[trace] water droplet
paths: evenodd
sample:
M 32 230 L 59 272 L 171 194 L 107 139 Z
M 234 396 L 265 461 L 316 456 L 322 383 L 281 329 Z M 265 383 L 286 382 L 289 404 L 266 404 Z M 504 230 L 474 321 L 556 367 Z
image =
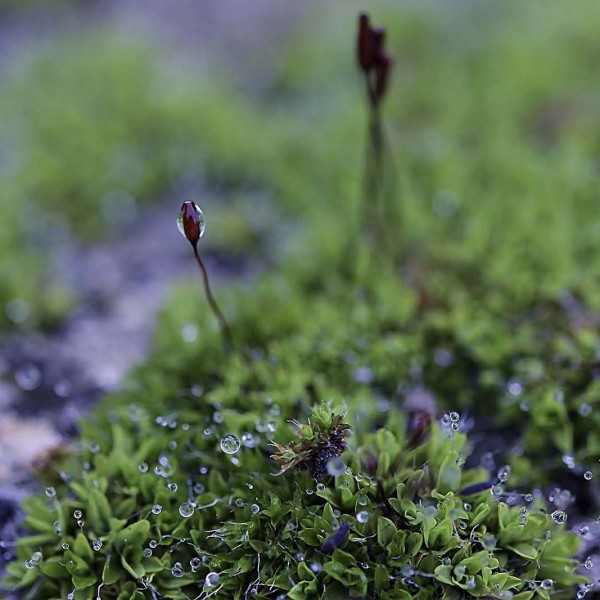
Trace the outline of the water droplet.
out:
M 194 512 L 194 508 L 189 502 L 185 502 L 180 505 L 179 509 L 179 513 L 182 517 L 187 518 L 191 517 Z
M 249 432 L 245 432 L 242 436 L 241 440 L 243 445 L 248 448 L 254 448 L 259 445 L 260 439 L 257 435 Z
M 579 415 L 584 416 L 584 417 L 589 416 L 592 412 L 592 408 L 589 404 L 585 403 L 583 403 L 579 406 L 578 411 Z
M 344 461 L 340 457 L 336 457 L 327 462 L 326 468 L 329 475 L 334 476 L 338 476 L 344 474 L 345 465 Z
M 158 504 L 154 504 L 151 510 L 151 512 L 156 515 L 157 515 L 161 513 L 162 511 L 162 506 Z
M 145 548 L 143 551 L 143 556 L 147 558 L 151 556 L 152 556 L 153 553 L 151 549 L 149 548 Z
M 78 520 L 77 523 L 77 524 L 81 529 L 85 524 L 86 523 L 82 520 Z
M 437 348 L 434 352 L 434 361 L 439 367 L 443 368 L 447 368 L 451 366 L 454 362 L 454 355 L 452 351 L 445 348 Z
M 250 510 L 252 514 L 258 514 L 260 511 L 260 507 L 256 504 L 251 504 L 250 506 Z
M 321 492 L 321 493 L 325 491 L 325 485 L 322 483 L 318 483 L 316 487 L 317 491 L 317 492 Z
M 200 495 L 204 493 L 205 489 L 205 487 L 204 485 L 200 483 L 196 483 L 193 487 L 193 491 L 196 495 Z
M 551 589 L 553 587 L 554 583 L 552 579 L 547 578 L 541 581 L 540 586 L 542 589 L 547 590 Z
M 462 578 L 466 573 L 466 566 L 461 564 L 455 566 L 453 570 L 456 577 L 458 578 Z
M 470 511 L 472 507 L 470 503 L 464 503 L 464 508 L 466 511 Z
M 55 497 L 56 493 L 56 492 L 55 488 L 50 486 L 45 488 L 45 493 L 47 497 L 51 498 Z
M 527 516 L 520 516 L 517 522 L 519 526 L 524 526 L 527 524 L 528 520 Z
M 54 392 L 58 397 L 63 398 L 67 398 L 71 394 L 73 386 L 70 380 L 64 378 L 58 380 L 54 385 Z
M 220 577 L 219 573 L 215 572 L 210 572 L 206 575 L 205 580 L 205 587 L 209 588 L 216 587 L 220 582 Z
M 359 511 L 361 512 L 357 513 L 356 518 L 359 523 L 366 523 L 369 519 L 369 512 L 367 511 Z
M 308 488 L 307 487 L 306 492 L 308 495 L 312 495 L 313 494 L 313 490 L 312 488 Z
M 495 536 L 494 536 L 490 534 L 487 534 L 482 537 L 481 542 L 482 547 L 486 550 L 491 551 L 495 549 L 497 540 L 496 540 Z
M 531 494 L 525 494 L 524 496 L 524 500 L 529 503 L 533 501 L 533 495 Z
M 586 471 L 584 474 L 584 479 L 588 480 L 588 481 L 592 479 L 593 475 L 591 471 Z
M 148 464 L 144 462 L 137 466 L 140 473 L 146 473 L 148 470 Z
M 451 430 L 455 432 L 458 432 L 460 429 L 460 425 L 458 422 L 455 422 L 451 423 Z
M 76 519 L 81 519 L 82 515 L 82 511 L 80 510 L 75 510 L 73 513 L 73 517 Z
M 156 540 L 153 539 L 149 541 L 149 547 L 153 549 L 155 549 L 157 547 L 158 543 Z
M 193 572 L 196 572 L 200 567 L 202 565 L 202 561 L 197 557 L 193 557 L 190 561 L 190 567 Z
M 240 441 L 238 437 L 234 435 L 230 434 L 220 440 L 220 445 L 223 452 L 229 455 L 235 454 L 239 451 L 240 447 Z
M 414 575 L 414 570 L 411 565 L 406 564 L 401 566 L 400 571 L 401 575 L 405 577 L 410 577 Z
M 443 559 L 442 562 L 444 566 L 448 566 L 451 565 L 451 560 L 447 557 Z
M 172 575 L 177 578 L 179 578 L 183 576 L 184 575 L 184 571 L 181 563 L 180 562 L 176 562 L 173 566 L 171 570 Z
M 175 483 L 168 483 L 167 485 L 167 489 L 172 492 L 176 492 L 178 488 L 178 485 Z
M 561 510 L 555 510 L 551 515 L 552 519 L 558 524 L 562 524 L 566 522 L 567 518 L 567 514 L 565 511 Z
M 203 236 L 205 229 L 205 219 L 202 211 L 198 205 L 191 201 L 185 201 L 182 206 L 179 214 L 177 218 L 177 226 L 181 234 L 187 239 L 192 242 L 196 242 Z
M 69 544 L 65 542 L 61 544 L 61 546 L 64 551 L 69 550 Z
M 243 507 L 245 505 L 243 500 L 241 498 L 237 498 L 235 501 L 236 506 L 241 507 Z
M 573 469 L 576 465 L 574 457 L 570 455 L 566 454 L 564 455 L 563 455 L 562 459 L 564 463 L 569 469 Z
M 508 383 L 508 386 L 507 386 L 509 394 L 513 396 L 517 396 L 521 394 L 523 390 L 523 386 L 522 386 L 521 382 L 515 379 L 511 379 Z
M 448 416 L 451 422 L 456 423 L 460 420 L 460 416 L 458 412 L 454 411 L 451 411 Z
M 6 303 L 5 308 L 5 313 L 8 319 L 14 323 L 17 324 L 23 323 L 28 317 L 30 312 L 29 305 L 24 300 L 16 298 L 11 300 Z
M 92 545 L 93 550 L 98 551 L 102 548 L 102 541 L 98 539 L 94 539 L 96 540 L 93 540 Z
M 589 557 L 585 560 L 584 565 L 584 567 L 589 570 L 593 568 L 594 564 L 592 559 L 593 558 Z
M 314 562 L 310 564 L 310 568 L 312 572 L 316 574 L 320 573 L 323 569 L 323 565 L 321 563 L 317 562 Z
M 511 467 L 508 465 L 504 465 L 504 466 L 500 468 L 497 474 L 498 479 L 501 483 L 505 483 L 508 479 L 510 475 L 511 471 Z
M 42 376 L 39 368 L 33 364 L 26 364 L 19 368 L 14 375 L 15 381 L 19 388 L 25 391 L 33 391 L 40 385 Z
M 196 325 L 192 323 L 188 323 L 182 327 L 181 332 L 181 336 L 184 342 L 191 343 L 195 342 L 198 336 L 198 329 Z

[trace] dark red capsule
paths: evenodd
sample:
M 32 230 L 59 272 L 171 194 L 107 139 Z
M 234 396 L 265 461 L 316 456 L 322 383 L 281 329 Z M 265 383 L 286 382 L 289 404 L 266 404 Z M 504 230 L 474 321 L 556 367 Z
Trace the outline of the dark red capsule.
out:
M 386 94 L 389 84 L 390 74 L 393 63 L 393 59 L 389 54 L 384 52 L 378 59 L 376 68 L 375 87 L 375 96 L 379 102 Z
M 359 17 L 357 43 L 357 56 L 359 65 L 364 71 L 368 71 L 374 63 L 375 54 L 374 51 L 375 49 L 372 31 L 369 20 L 369 16 L 365 13 L 361 13 Z

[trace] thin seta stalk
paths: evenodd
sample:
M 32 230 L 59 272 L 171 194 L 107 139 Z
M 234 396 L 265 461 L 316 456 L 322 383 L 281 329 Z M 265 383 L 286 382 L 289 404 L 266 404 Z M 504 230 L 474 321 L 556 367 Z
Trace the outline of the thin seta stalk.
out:
M 233 339 L 230 327 L 223 313 L 219 307 L 212 293 L 206 268 L 201 258 L 197 248 L 197 244 L 192 244 L 195 258 L 202 275 L 205 292 L 210 306 L 219 323 L 220 328 L 223 339 L 224 348 L 226 352 L 230 352 L 233 346 Z
M 198 251 L 198 242 L 204 233 L 205 227 L 205 222 L 202 210 L 193 201 L 185 201 L 182 206 L 177 221 L 178 228 L 182 234 L 192 245 L 194 256 L 200 270 L 205 292 L 209 305 L 219 324 L 225 353 L 229 353 L 233 348 L 233 337 L 228 323 L 213 295 L 211 289 L 207 270 Z

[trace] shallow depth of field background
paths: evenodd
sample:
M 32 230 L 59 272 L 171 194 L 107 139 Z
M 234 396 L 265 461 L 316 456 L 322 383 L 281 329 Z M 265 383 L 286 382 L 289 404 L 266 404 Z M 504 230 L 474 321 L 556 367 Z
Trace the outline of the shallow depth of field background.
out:
M 333 265 L 358 214 L 366 125 L 363 91 L 355 63 L 354 34 L 359 2 L 283 3 L 274 1 L 125 2 L 3 1 L 0 5 L 0 332 L 3 341 L 0 359 L 4 476 L 10 478 L 23 450 L 20 434 L 53 444 L 56 433 L 73 427 L 89 400 L 118 386 L 130 366 L 144 357 L 155 314 L 178 282 L 195 276 L 188 248 L 173 226 L 182 199 L 195 199 L 205 210 L 208 228 L 202 243 L 213 277 L 223 286 L 229 277 L 249 283 L 259 272 L 288 268 L 288 256 L 295 256 L 294 268 L 302 268 L 302 262 Z M 368 3 L 374 20 L 387 26 L 389 46 L 396 58 L 392 89 L 383 109 L 398 175 L 402 225 L 397 239 L 408 254 L 446 260 L 491 286 L 507 287 L 524 300 L 540 290 L 551 294 L 582 282 L 593 290 L 600 270 L 600 212 L 598 208 L 600 65 L 600 4 L 582 1 L 576 10 L 562 2 L 391 2 Z M 36 418 L 50 419 L 49 428 Z

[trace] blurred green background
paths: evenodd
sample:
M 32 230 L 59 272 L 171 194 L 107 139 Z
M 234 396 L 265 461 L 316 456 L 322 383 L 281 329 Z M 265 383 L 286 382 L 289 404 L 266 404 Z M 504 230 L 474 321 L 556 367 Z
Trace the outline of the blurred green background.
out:
M 265 259 L 277 265 L 288 247 L 301 248 L 307 259 L 334 266 L 346 233 L 354 224 L 359 206 L 366 122 L 363 92 L 354 60 L 354 31 L 359 3 L 344 1 L 282 8 L 276 1 L 220 6 L 218 2 L 182 3 L 166 9 L 157 3 L 5 2 L 0 5 L 4 37 L 0 74 L 0 321 L 5 328 L 55 325 L 77 300 L 77 287 L 65 274 L 57 248 L 73 243 L 92 244 L 111 235 L 125 235 L 132 220 L 142 219 L 146 205 L 178 207 L 184 195 L 209 189 L 214 198 L 209 219 L 215 233 L 207 245 L 241 259 L 260 248 L 265 235 L 280 241 Z M 376 2 L 368 4 L 374 20 L 387 26 L 389 46 L 396 58 L 392 91 L 383 109 L 399 175 L 404 247 L 428 259 L 453 262 L 487 283 L 510 289 L 519 297 L 596 280 L 600 256 L 600 218 L 597 199 L 600 80 L 599 3 L 587 0 L 573 6 L 559 0 L 442 3 Z

